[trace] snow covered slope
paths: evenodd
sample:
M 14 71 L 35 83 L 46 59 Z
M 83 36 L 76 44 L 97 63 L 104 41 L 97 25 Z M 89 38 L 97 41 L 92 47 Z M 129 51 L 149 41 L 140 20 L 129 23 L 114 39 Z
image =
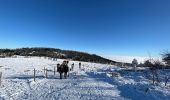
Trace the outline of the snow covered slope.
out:
M 59 60 L 55 61 L 48 59 L 36 57 L 27 58 L 21 57 L 16 58 L 0 58 L 0 72 L 2 72 L 2 82 L 0 88 L 0 100 L 127 100 L 131 99 L 136 100 L 142 100 L 144 99 L 149 100 L 153 99 L 154 100 L 168 100 L 170 97 L 170 90 L 162 89 L 166 91 L 161 91 L 160 87 L 155 88 L 156 90 L 152 89 L 149 93 L 145 93 L 145 87 L 148 86 L 143 83 L 146 81 L 142 82 L 136 81 L 134 75 L 130 75 L 133 77 L 125 77 L 121 76 L 113 78 L 108 75 L 107 72 L 110 68 L 115 70 L 119 67 L 114 66 L 92 63 L 82 62 L 82 67 L 83 68 L 79 69 L 78 64 L 79 62 L 74 61 L 70 61 L 69 66 L 73 63 L 75 64 L 75 69 L 69 73 L 69 78 L 60 80 L 58 72 L 54 75 L 53 71 L 57 63 L 62 63 L 63 60 Z M 48 69 L 48 78 L 45 78 L 44 71 L 44 67 Z M 36 70 L 36 78 L 35 83 L 33 77 L 33 71 L 34 67 Z

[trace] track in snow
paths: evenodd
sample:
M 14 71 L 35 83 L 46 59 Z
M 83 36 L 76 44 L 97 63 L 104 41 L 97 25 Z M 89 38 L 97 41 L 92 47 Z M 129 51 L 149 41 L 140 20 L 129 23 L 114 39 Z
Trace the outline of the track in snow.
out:
M 115 100 L 120 100 L 124 99 L 120 97 L 119 94 L 120 93 L 117 89 L 117 87 L 104 81 L 103 80 L 104 77 L 96 77 L 92 76 L 93 72 L 86 74 L 84 71 L 83 75 L 79 74 L 77 77 L 71 76 L 71 78 L 67 79 L 61 79 L 63 80 L 57 79 L 41 79 L 34 83 L 35 82 L 30 83 L 31 89 L 26 90 L 19 95 L 18 95 L 16 100 L 19 99 L 29 99 L 31 98 L 33 100 L 81 100 L 110 100 L 117 99 Z M 91 73 L 91 77 L 90 75 Z M 56 77 L 58 77 L 57 75 Z

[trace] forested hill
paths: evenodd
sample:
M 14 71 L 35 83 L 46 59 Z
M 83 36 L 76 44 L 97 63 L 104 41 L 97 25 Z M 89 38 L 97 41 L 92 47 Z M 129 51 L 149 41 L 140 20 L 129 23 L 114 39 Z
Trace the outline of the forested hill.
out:
M 91 54 L 83 52 L 74 51 L 68 50 L 64 50 L 52 48 L 39 48 L 35 47 L 37 48 L 25 48 L 9 49 L 0 49 L 0 53 L 1 57 L 4 56 L 9 56 L 7 57 L 16 55 L 23 56 L 32 56 L 47 57 L 56 58 L 65 59 L 69 59 L 79 61 L 91 62 L 102 63 L 114 63 L 112 64 L 116 63 L 116 62 L 102 57 L 95 54 Z

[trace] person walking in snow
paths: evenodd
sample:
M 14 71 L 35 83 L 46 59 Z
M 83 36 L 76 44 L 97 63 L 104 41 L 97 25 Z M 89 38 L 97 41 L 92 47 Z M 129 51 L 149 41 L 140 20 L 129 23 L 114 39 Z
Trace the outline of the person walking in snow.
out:
M 66 79 L 68 75 L 69 78 L 69 74 L 67 73 L 69 73 L 69 69 L 68 65 L 69 61 L 68 61 L 64 62 L 63 70 L 64 74 L 64 76 L 65 80 Z
M 64 77 L 66 80 L 68 75 L 69 77 L 68 71 L 69 73 L 69 68 L 67 64 L 65 64 L 64 67 Z
M 81 61 L 79 64 L 79 69 L 81 69 Z
M 74 62 L 71 66 L 71 71 L 75 70 L 74 69 Z
M 60 76 L 60 78 L 61 80 L 64 72 L 64 78 L 66 79 L 67 78 L 67 74 L 69 70 L 68 63 L 66 61 L 62 61 L 64 62 L 60 65 L 58 72 L 59 70 Z
M 59 72 L 59 70 L 60 64 L 58 62 L 57 67 L 57 72 Z
M 57 72 L 58 71 L 60 75 L 60 79 L 62 79 L 63 69 L 63 64 L 62 64 L 57 68 Z

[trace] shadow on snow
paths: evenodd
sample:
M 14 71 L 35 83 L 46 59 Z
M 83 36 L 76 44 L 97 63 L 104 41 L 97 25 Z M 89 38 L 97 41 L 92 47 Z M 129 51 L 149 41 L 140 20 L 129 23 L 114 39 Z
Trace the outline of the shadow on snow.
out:
M 14 76 L 6 77 L 6 79 L 19 79 L 23 80 L 34 79 L 34 77 L 33 75 L 22 75 L 20 76 Z M 46 78 L 49 79 L 59 79 L 59 77 L 58 76 L 50 75 Z M 35 77 L 37 79 L 44 79 L 46 77 L 42 75 L 38 75 L 36 76 Z
M 156 93 L 156 97 L 154 92 L 154 94 L 153 94 L 149 92 L 147 94 L 145 91 L 146 88 L 149 87 L 148 85 L 144 84 L 122 84 L 115 79 L 116 78 L 111 78 L 106 75 L 106 72 L 102 71 L 100 73 L 100 71 L 96 73 L 94 72 L 87 72 L 87 75 L 92 78 L 98 81 L 100 81 L 108 83 L 112 85 L 118 86 L 117 87 L 117 88 L 120 92 L 120 96 L 126 98 L 124 99 L 140 100 L 161 100 L 161 98 L 156 98 L 158 97 L 160 97 L 165 98 L 162 96 L 166 96 L 160 93 Z

